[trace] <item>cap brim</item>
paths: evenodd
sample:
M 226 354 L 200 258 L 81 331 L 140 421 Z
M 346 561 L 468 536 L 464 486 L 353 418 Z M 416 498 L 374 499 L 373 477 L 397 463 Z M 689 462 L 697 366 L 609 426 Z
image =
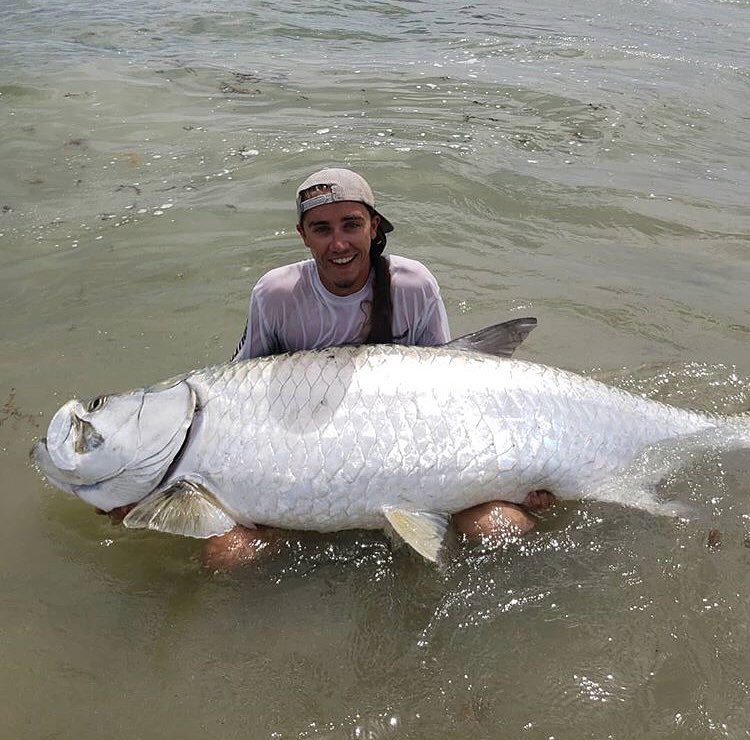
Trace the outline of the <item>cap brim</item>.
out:
M 373 209 L 376 215 L 379 217 L 380 221 L 379 228 L 381 228 L 384 233 L 389 233 L 393 231 L 394 227 L 388 219 L 383 216 L 380 212 L 375 209 Z

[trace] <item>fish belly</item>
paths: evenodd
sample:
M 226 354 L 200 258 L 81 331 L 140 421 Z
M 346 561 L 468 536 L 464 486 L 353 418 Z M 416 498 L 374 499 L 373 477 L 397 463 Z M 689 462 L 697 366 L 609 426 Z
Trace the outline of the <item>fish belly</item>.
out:
M 202 481 L 238 522 L 324 531 L 352 528 L 379 528 L 384 525 L 383 506 L 451 513 L 488 500 L 521 501 L 531 489 L 545 488 L 562 497 L 577 497 L 628 466 L 646 446 L 712 425 L 711 418 L 665 406 L 554 368 L 445 348 L 418 348 L 373 346 L 301 353 L 228 364 L 193 374 L 189 379 L 201 404 L 186 449 L 172 477 L 188 476 Z

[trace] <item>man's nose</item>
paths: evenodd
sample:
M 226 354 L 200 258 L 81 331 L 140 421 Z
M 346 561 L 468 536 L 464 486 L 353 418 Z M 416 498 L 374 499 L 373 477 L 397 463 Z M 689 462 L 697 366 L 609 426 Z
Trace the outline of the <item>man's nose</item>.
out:
M 349 244 L 348 240 L 345 235 L 344 231 L 341 229 L 334 229 L 332 236 L 332 240 L 331 245 L 333 249 L 338 250 L 343 250 L 348 248 Z

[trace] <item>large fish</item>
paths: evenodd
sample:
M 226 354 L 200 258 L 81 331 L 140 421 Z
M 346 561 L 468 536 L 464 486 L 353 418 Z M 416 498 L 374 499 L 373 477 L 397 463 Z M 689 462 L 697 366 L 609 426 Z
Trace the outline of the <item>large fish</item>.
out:
M 288 354 L 219 365 L 189 373 L 148 388 L 82 402 L 71 399 L 52 418 L 46 437 L 32 449 L 32 458 L 50 483 L 105 511 L 135 503 L 124 524 L 202 538 L 220 535 L 238 524 L 322 531 L 390 526 L 427 559 L 436 560 L 452 513 L 492 499 L 520 502 L 530 490 L 545 489 L 562 498 L 593 498 L 653 509 L 662 506 L 645 483 L 653 483 L 664 471 L 664 461 L 678 458 L 672 452 L 706 444 L 727 447 L 750 446 L 750 416 L 724 417 L 674 408 L 556 368 L 508 358 L 536 322 L 530 318 L 495 326 L 441 347 L 424 348 L 388 345 L 350 346 Z

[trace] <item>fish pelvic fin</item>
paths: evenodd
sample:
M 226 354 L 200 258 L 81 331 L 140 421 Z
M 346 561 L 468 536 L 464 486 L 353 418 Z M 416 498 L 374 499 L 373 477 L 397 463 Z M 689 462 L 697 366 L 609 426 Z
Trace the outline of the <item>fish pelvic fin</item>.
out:
M 410 546 L 426 559 L 432 562 L 437 562 L 448 530 L 449 520 L 448 515 L 431 512 L 417 511 L 409 511 L 395 507 L 383 507 L 384 515 L 397 534 Z
M 491 326 L 448 342 L 444 346 L 455 349 L 474 351 L 506 358 L 510 358 L 516 349 L 537 325 L 537 319 L 532 317 L 511 320 Z
M 138 503 L 124 518 L 123 523 L 127 528 L 140 528 L 203 539 L 223 534 L 236 526 L 236 521 L 222 509 L 212 494 L 199 484 L 189 480 L 179 479 L 166 488 L 157 490 Z

